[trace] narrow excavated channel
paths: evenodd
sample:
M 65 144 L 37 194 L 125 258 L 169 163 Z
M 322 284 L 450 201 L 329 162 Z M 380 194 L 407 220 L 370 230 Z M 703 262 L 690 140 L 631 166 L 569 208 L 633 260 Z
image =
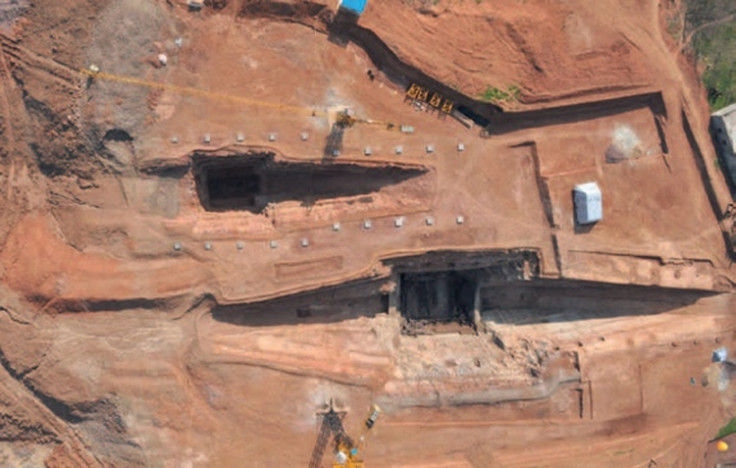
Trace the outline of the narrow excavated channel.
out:
M 321 164 L 278 161 L 269 153 L 215 158 L 196 154 L 193 158 L 195 181 L 199 198 L 204 208 L 209 211 L 219 211 L 242 210 L 260 214 L 269 204 L 287 201 L 296 201 L 309 205 L 321 200 L 349 197 L 370 196 L 385 187 L 398 184 L 425 174 L 426 170 L 395 165 L 374 166 L 346 163 L 327 163 Z

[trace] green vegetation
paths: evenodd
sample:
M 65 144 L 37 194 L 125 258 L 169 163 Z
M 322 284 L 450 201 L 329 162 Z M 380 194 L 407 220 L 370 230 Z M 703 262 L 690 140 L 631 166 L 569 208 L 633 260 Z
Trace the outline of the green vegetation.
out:
M 693 40 L 693 46 L 699 59 L 705 66 L 703 78 L 708 95 L 709 102 L 713 110 L 717 110 L 729 104 L 736 102 L 736 19 L 713 27 L 696 34 Z
M 685 36 L 692 34 L 690 45 L 697 59 L 704 68 L 703 79 L 707 92 L 710 105 L 713 110 L 717 110 L 736 101 L 736 3 L 731 0 L 687 0 L 685 18 Z
M 633 453 L 635 449 L 633 448 L 626 450 L 619 450 L 613 453 L 613 456 L 617 456 L 628 455 Z
M 675 41 L 679 42 L 683 34 L 683 22 L 682 13 L 678 11 L 672 14 L 666 16 L 666 28 L 667 32 Z
M 686 34 L 700 27 L 709 24 L 727 17 L 732 14 L 736 13 L 736 4 L 731 0 L 684 0 L 685 16 L 685 22 Z
M 736 433 L 736 417 L 730 420 L 726 425 L 719 429 L 718 433 L 716 434 L 715 439 L 719 439 L 734 433 Z
M 497 104 L 504 102 L 517 102 L 521 91 L 519 87 L 513 84 L 508 87 L 506 91 L 495 87 L 489 86 L 486 89 L 480 96 L 482 100 Z

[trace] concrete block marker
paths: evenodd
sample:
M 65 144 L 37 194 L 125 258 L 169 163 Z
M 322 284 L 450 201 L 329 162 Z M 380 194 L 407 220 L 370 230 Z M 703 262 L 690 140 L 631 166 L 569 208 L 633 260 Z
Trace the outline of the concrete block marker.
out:
M 302 132 L 300 135 L 301 142 L 302 141 L 307 141 L 309 137 L 309 133 L 307 132 Z
M 401 217 L 396 217 L 394 220 L 394 226 L 397 228 L 402 228 L 404 225 L 405 219 L 402 215 Z
M 372 227 L 372 221 L 368 219 L 363 221 L 363 228 L 366 230 L 370 230 Z
M 721 347 L 713 351 L 712 356 L 712 362 L 716 363 L 720 362 L 724 362 L 727 361 L 728 357 L 728 351 L 726 347 Z
M 244 134 L 239 132 L 239 133 L 236 134 L 236 141 L 238 142 L 242 142 L 246 139 L 245 138 Z
M 238 241 L 237 243 L 236 241 L 236 246 L 237 250 L 243 250 L 244 248 L 244 243 L 240 241 Z
M 460 215 L 459 215 L 457 216 L 456 217 L 456 224 L 460 225 L 464 224 L 464 216 Z
M 302 238 L 300 243 L 301 247 L 305 248 L 309 246 L 309 240 L 306 238 Z
M 457 146 L 457 151 L 459 152 L 463 152 L 465 150 L 465 146 L 464 143 L 460 142 Z
M 371 156 L 372 154 L 372 149 L 369 147 L 365 147 L 363 151 L 364 155 L 367 156 Z
M 175 144 L 179 143 L 179 137 L 177 136 L 172 136 L 170 140 L 171 142 L 171 143 Z
M 203 136 L 203 143 L 207 144 L 211 143 L 211 135 L 208 133 Z
M 338 222 L 336 222 L 332 224 L 332 230 L 335 232 L 339 232 L 341 229 L 341 224 Z
M 434 226 L 435 222 L 435 219 L 432 217 L 430 216 L 425 219 L 425 224 L 428 226 Z
M 271 240 L 269 243 L 269 247 L 272 249 L 276 249 L 278 246 L 278 242 L 275 240 Z
M 272 142 L 276 141 L 277 137 L 277 134 L 272 132 L 273 133 L 269 133 L 268 137 L 268 141 Z
M 181 243 L 177 242 L 173 244 L 173 250 L 177 252 L 181 251 L 183 247 Z
M 209 242 L 205 242 L 203 245 L 204 249 L 207 251 L 213 250 L 212 249 L 212 244 Z
M 425 149 L 428 154 L 429 154 L 433 153 L 435 149 L 433 145 L 426 145 Z
M 403 146 L 396 146 L 395 150 L 395 154 L 398 155 L 404 154 L 403 153 Z

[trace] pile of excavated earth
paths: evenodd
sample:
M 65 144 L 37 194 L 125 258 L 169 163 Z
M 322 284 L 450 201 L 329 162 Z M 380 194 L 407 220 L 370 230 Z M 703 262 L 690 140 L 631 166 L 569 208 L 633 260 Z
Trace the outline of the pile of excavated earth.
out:
M 333 466 L 334 440 L 320 436 L 326 407 L 339 408 L 344 431 L 357 439 L 372 403 L 383 410 L 359 452 L 368 467 L 707 466 L 731 460 L 711 442 L 735 409 L 730 362 L 711 362 L 714 348 L 736 349 L 731 196 L 708 135 L 708 102 L 692 66 L 666 29 L 679 4 L 652 0 L 548 1 L 374 0 L 357 16 L 333 0 L 205 0 L 64 0 L 33 2 L 0 2 L 0 464 L 6 466 Z M 579 224 L 572 189 L 592 181 L 601 189 L 603 218 L 594 224 Z

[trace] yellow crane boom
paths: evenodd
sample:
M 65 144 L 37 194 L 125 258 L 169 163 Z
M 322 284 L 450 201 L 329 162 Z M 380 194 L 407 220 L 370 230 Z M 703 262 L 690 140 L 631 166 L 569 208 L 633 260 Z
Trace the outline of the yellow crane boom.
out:
M 305 113 L 316 116 L 328 116 L 327 111 L 264 101 L 256 100 L 235 95 L 204 90 L 197 88 L 153 81 L 143 79 L 134 77 L 103 72 L 91 67 L 90 69 L 79 69 L 80 74 L 96 79 L 123 83 L 155 89 L 167 90 L 181 94 L 216 100 L 228 101 L 253 107 L 269 108 L 284 111 Z
M 132 85 L 175 92 L 180 94 L 235 103 L 251 107 L 267 108 L 290 113 L 298 113 L 316 117 L 325 117 L 330 118 L 338 125 L 344 128 L 352 127 L 355 123 L 378 125 L 385 125 L 387 129 L 392 129 L 396 126 L 392 123 L 354 117 L 348 110 L 332 112 L 322 109 L 302 107 L 252 99 L 230 94 L 203 90 L 198 88 L 158 82 L 134 77 L 103 72 L 93 65 L 88 69 L 80 69 L 79 73 L 91 79 L 117 82 Z
M 361 453 L 367 433 L 373 428 L 378 418 L 382 412 L 380 408 L 377 404 L 373 404 L 369 413 L 364 422 L 364 425 L 357 443 L 348 437 L 341 437 L 338 434 L 336 461 L 333 465 L 333 468 L 364 468 L 365 464 L 362 458 Z

